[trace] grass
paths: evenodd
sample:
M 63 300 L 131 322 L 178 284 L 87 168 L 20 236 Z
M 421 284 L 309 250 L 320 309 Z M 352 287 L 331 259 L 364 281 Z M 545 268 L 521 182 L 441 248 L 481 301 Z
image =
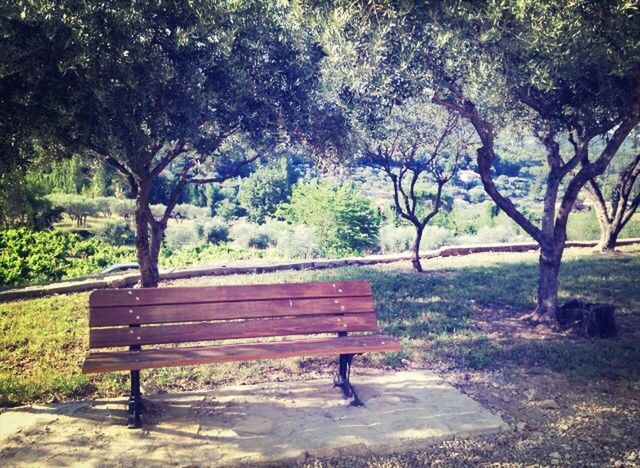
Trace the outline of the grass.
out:
M 177 283 L 183 285 L 209 285 L 308 281 L 315 280 L 364 279 L 372 283 L 381 331 L 403 338 L 403 350 L 399 353 L 360 357 L 370 366 L 401 366 L 407 359 L 424 366 L 440 365 L 462 369 L 505 368 L 512 366 L 540 367 L 564 374 L 573 379 L 640 379 L 640 336 L 636 327 L 640 322 L 640 289 L 636 286 L 640 271 L 640 247 L 629 247 L 622 253 L 602 255 L 583 249 L 568 249 L 561 274 L 561 299 L 578 298 L 590 301 L 615 303 L 621 327 L 621 337 L 608 340 L 577 339 L 559 334 L 540 335 L 518 327 L 516 317 L 532 308 L 536 286 L 537 258 L 535 253 L 493 255 L 489 254 L 433 259 L 425 263 L 428 273 L 415 274 L 404 265 L 344 268 L 331 270 L 278 272 L 272 274 L 198 278 Z M 16 405 L 34 401 L 49 401 L 121 394 L 126 391 L 127 377 L 123 372 L 84 377 L 79 369 L 87 350 L 86 293 L 0 304 L 0 405 Z M 256 362 L 145 371 L 144 380 L 167 390 L 202 388 L 229 382 L 252 382 L 285 378 L 303 378 L 332 370 L 332 358 L 310 358 L 293 360 Z

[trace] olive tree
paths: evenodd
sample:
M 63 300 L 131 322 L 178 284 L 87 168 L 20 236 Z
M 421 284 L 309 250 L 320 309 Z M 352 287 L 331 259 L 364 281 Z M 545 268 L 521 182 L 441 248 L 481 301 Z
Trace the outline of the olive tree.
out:
M 187 185 L 223 182 L 279 142 L 279 135 L 299 136 L 308 122 L 316 126 L 319 120 L 309 110 L 322 51 L 308 39 L 294 10 L 286 4 L 255 1 L 188 2 L 183 0 L 135 3 L 124 8 L 109 1 L 81 2 L 33 2 L 25 0 L 3 10 L 3 43 L 11 45 L 12 84 L 20 90 L 11 93 L 24 108 L 30 109 L 30 97 L 43 93 L 48 97 L 44 105 L 48 117 L 46 137 L 57 144 L 91 153 L 117 170 L 128 182 L 135 201 L 136 248 L 142 286 L 152 287 L 158 284 L 158 257 L 167 222 Z M 49 81 L 46 77 L 22 85 L 18 76 L 30 73 L 19 66 L 32 50 L 38 50 L 37 59 L 30 59 L 28 64 L 58 70 L 51 79 L 59 79 L 45 94 Z M 153 214 L 150 205 L 150 194 L 154 180 L 163 174 L 170 175 L 172 187 L 163 213 Z M 24 31 L 32 31 L 37 36 L 58 39 L 37 44 Z M 228 150 L 237 141 L 253 149 L 246 153 Z M 51 53 L 40 53 L 40 47 L 51 48 Z M 20 122 L 10 122 L 21 130 Z M 24 133 L 33 129 L 25 124 Z
M 635 214 L 640 204 L 640 187 L 636 183 L 640 173 L 640 137 L 636 131 L 630 147 L 626 151 L 627 158 L 616 168 L 611 167 L 603 176 L 591 179 L 584 188 L 595 209 L 601 233 L 600 240 L 596 248 L 601 251 L 609 251 L 615 249 L 618 237 L 622 230 Z
M 445 185 L 452 180 L 461 164 L 465 162 L 472 135 L 471 130 L 466 122 L 455 113 L 431 104 L 427 97 L 410 99 L 387 112 L 384 120 L 378 120 L 374 128 L 363 140 L 364 156 L 360 163 L 382 169 L 392 184 L 394 206 L 397 214 L 415 228 L 416 234 L 413 246 L 412 265 L 416 271 L 423 271 L 420 259 L 420 246 L 425 228 L 442 207 Z M 425 192 L 424 185 L 433 191 Z

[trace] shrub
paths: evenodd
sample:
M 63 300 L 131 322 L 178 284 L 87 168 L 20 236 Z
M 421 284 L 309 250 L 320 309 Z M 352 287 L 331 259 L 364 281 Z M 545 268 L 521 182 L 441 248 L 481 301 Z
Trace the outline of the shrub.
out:
M 115 245 L 130 245 L 134 243 L 135 235 L 128 222 L 121 220 L 109 220 L 96 230 L 96 237 L 108 244 Z
M 278 232 L 277 237 L 276 249 L 281 256 L 288 258 L 299 258 L 303 259 L 318 258 L 323 256 L 323 251 L 314 228 L 310 226 L 300 225 L 285 225 L 285 228 Z
M 371 200 L 361 195 L 352 184 L 341 184 L 337 185 L 324 181 L 316 180 L 295 185 L 290 202 L 280 205 L 277 214 L 291 224 L 302 224 L 314 227 L 323 250 L 329 256 L 346 256 L 360 253 L 364 251 L 376 249 L 378 244 L 380 217 Z
M 569 217 L 567 227 L 567 235 L 569 240 L 581 241 L 584 240 L 597 240 L 600 236 L 600 230 L 594 210 L 590 210 L 582 212 L 572 212 Z
M 185 266 L 223 260 L 243 260 L 262 256 L 263 252 L 250 251 L 234 248 L 224 243 L 220 244 L 203 244 L 174 251 L 174 250 L 166 246 L 162 249 L 159 260 L 160 265 L 175 267 Z
M 454 232 L 448 229 L 437 226 L 426 226 L 423 232 L 423 236 L 421 240 L 420 249 L 423 250 L 433 250 L 444 246 L 448 246 L 454 244 Z
M 204 218 L 197 221 L 195 226 L 197 235 L 201 241 L 206 243 L 217 244 L 228 241 L 229 237 L 229 226 L 223 221 L 216 218 L 210 218 L 204 219 Z
M 276 244 L 276 240 L 274 234 L 269 228 L 268 226 L 255 224 L 244 221 L 238 221 L 231 227 L 230 236 L 238 247 L 246 249 L 246 248 L 265 249 Z
M 110 246 L 94 238 L 83 240 L 77 235 L 55 231 L 33 231 L 23 228 L 0 231 L 0 285 L 12 285 L 33 284 L 70 278 L 95 272 L 112 264 L 127 261 L 133 261 L 135 257 L 134 249 L 130 247 L 120 247 Z
M 171 249 L 176 250 L 186 247 L 195 245 L 199 243 L 199 239 L 197 229 L 192 225 L 174 225 L 166 228 L 164 240 Z
M 380 229 L 380 246 L 381 252 L 386 254 L 395 253 L 401 253 L 410 251 L 414 243 L 416 234 L 415 228 L 412 226 L 399 226 L 387 225 Z
M 473 244 L 486 244 L 501 243 L 526 241 L 532 239 L 525 237 L 516 226 L 508 224 L 502 224 L 492 227 L 481 227 L 475 235 L 471 235 L 461 236 L 457 238 L 457 243 L 466 245 Z

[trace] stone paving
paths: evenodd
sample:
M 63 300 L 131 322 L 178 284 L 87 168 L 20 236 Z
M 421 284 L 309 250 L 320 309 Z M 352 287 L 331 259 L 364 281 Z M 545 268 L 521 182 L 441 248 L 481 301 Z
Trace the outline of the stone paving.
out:
M 350 407 L 339 391 L 325 379 L 223 387 L 211 391 L 153 395 L 148 397 L 149 414 L 144 416 L 144 427 L 140 430 L 128 430 L 125 425 L 124 398 L 106 399 L 50 405 L 36 405 L 7 410 L 0 415 L 0 466 L 41 465 L 131 466 L 180 465 L 220 466 L 263 463 L 300 459 L 308 454 L 319 457 L 335 455 L 399 452 L 420 448 L 445 438 L 465 437 L 502 431 L 508 428 L 502 420 L 430 372 L 413 370 L 400 372 L 362 371 L 353 375 L 352 380 L 367 407 Z

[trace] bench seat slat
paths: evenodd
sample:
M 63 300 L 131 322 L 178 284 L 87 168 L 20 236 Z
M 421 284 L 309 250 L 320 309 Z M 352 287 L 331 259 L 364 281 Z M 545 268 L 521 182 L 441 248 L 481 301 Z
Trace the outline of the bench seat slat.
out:
M 93 353 L 87 357 L 83 365 L 83 373 L 93 373 L 152 368 L 193 365 L 274 358 L 283 358 L 301 356 L 351 354 L 370 352 L 398 351 L 402 348 L 397 338 L 381 335 L 370 335 L 368 336 L 358 336 L 336 337 L 290 341 L 225 345 L 221 346 L 181 348 L 153 349 L 148 350 Z
M 90 330 L 90 348 L 98 348 L 122 346 L 195 342 L 202 341 L 296 335 L 324 333 L 374 331 L 377 327 L 376 317 L 373 312 L 368 314 L 316 316 L 297 318 L 255 319 L 239 321 L 215 322 L 201 322 L 197 323 L 134 327 L 102 328 L 94 328 Z
M 368 296 L 372 294 L 370 284 L 365 281 L 345 281 L 343 282 L 323 282 L 255 285 L 204 287 L 141 288 L 137 289 L 110 289 L 96 290 L 90 295 L 89 302 L 90 307 L 104 307 L 146 305 L 202 303 L 210 302 L 243 301 L 273 299 L 311 298 L 361 296 Z
M 371 295 L 370 296 L 352 297 L 301 299 L 273 299 L 242 302 L 233 302 L 157 305 L 149 305 L 134 307 L 127 306 L 91 308 L 89 315 L 89 326 L 94 327 L 198 321 L 215 320 L 244 319 L 267 317 L 319 315 L 333 313 L 373 313 L 375 309 Z

